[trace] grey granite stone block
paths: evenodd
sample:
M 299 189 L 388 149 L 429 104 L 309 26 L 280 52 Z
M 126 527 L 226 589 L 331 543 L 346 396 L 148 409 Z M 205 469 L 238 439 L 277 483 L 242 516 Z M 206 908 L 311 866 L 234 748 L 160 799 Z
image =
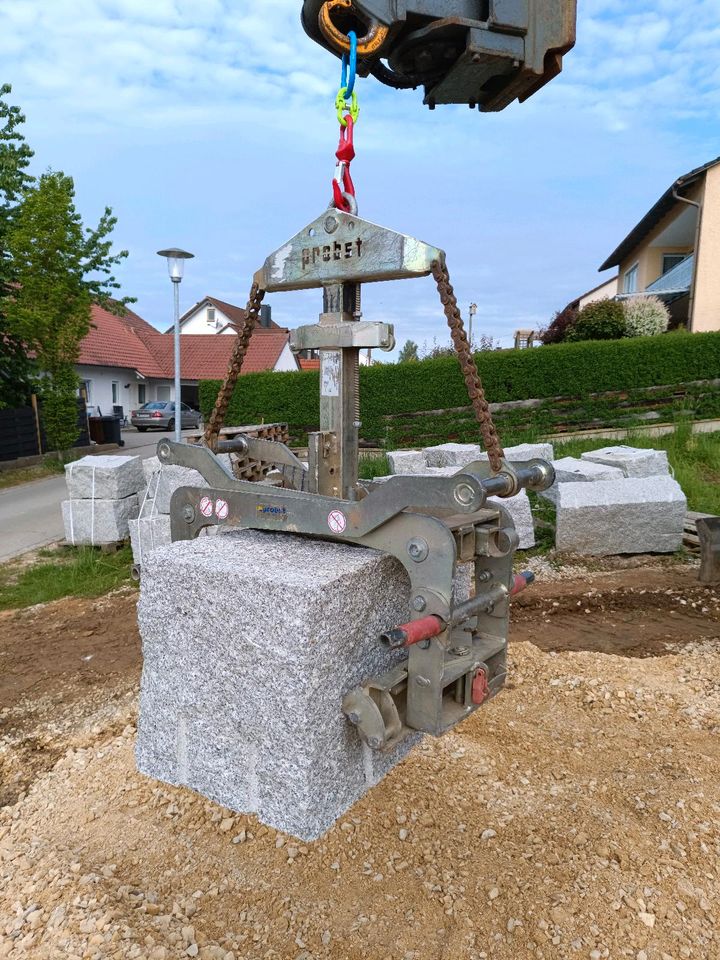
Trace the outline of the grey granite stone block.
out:
M 557 491 L 560 483 L 584 482 L 590 482 L 622 479 L 625 475 L 620 468 L 571 457 L 565 457 L 553 463 L 556 474 L 556 481 L 550 488 L 539 494 L 553 502 L 557 501 Z
M 505 459 L 509 462 L 521 462 L 533 459 L 543 459 L 551 462 L 554 458 L 554 450 L 552 444 L 548 443 L 528 443 L 505 448 Z M 483 451 L 478 459 L 488 460 L 488 454 Z
M 616 467 L 622 470 L 625 476 L 631 478 L 641 478 L 655 476 L 669 475 L 670 471 L 667 453 L 663 450 L 655 450 L 638 448 L 622 445 L 618 445 L 587 452 L 582 454 L 582 460 Z
M 94 498 L 100 500 L 119 500 L 135 494 L 142 488 L 144 480 L 143 475 L 142 462 L 138 457 L 130 456 L 97 455 L 84 457 L 65 466 L 66 482 L 70 500 Z
M 413 740 L 385 755 L 365 747 L 340 710 L 343 694 L 359 682 L 390 667 L 402 654 L 386 650 L 378 641 L 380 632 L 407 619 L 409 581 L 398 560 L 371 550 L 272 533 L 239 530 L 220 537 L 179 542 L 153 551 L 145 561 L 138 610 L 144 657 L 136 762 L 141 772 L 172 784 L 185 785 L 238 812 L 253 812 L 265 823 L 308 841 L 321 836 L 333 822 L 407 754 Z
M 424 472 L 427 468 L 425 453 L 423 450 L 400 450 L 387 452 L 387 457 L 392 474 L 397 475 L 405 475 L 418 474 Z
M 512 520 L 519 537 L 519 549 L 529 549 L 535 546 L 536 541 L 535 536 L 534 521 L 528 495 L 525 490 L 521 490 L 516 496 L 505 499 L 494 497 L 488 498 L 488 503 L 495 503 L 505 508 Z
M 160 547 L 171 543 L 171 525 L 170 516 L 166 514 L 157 514 L 152 516 L 142 516 L 135 520 L 129 520 L 129 529 L 133 558 L 133 562 L 140 565 L 144 565 L 150 553 Z
M 645 478 L 627 478 L 590 483 L 584 482 L 559 484 L 558 491 L 556 527 L 556 545 L 558 550 L 580 554 L 597 556 L 632 553 L 672 553 L 681 546 L 687 502 L 679 484 L 669 476 L 652 476 Z
M 153 476 L 161 470 L 161 462 L 157 456 L 153 456 L 147 458 L 142 461 L 142 467 L 146 486 L 148 486 Z
M 127 539 L 129 535 L 129 521 L 137 518 L 139 510 L 137 494 L 125 498 L 116 500 L 94 499 L 85 499 L 62 501 L 62 511 L 66 541 L 73 545 L 98 545 L 112 543 Z
M 459 467 L 470 463 L 480 458 L 481 448 L 479 444 L 468 444 L 447 443 L 426 448 L 424 449 L 427 467 L 447 467 L 456 465 Z
M 155 512 L 169 514 L 171 497 L 175 490 L 181 487 L 208 487 L 209 485 L 198 471 L 185 467 L 172 465 L 163 467 L 160 472 L 156 493 L 154 497 L 155 505 Z

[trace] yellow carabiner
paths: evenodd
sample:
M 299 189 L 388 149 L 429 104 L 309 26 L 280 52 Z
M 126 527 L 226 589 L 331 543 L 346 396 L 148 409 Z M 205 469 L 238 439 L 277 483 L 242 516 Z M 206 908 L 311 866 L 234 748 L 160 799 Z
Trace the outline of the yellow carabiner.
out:
M 326 0 L 320 11 L 318 21 L 321 31 L 326 39 L 337 51 L 347 53 L 350 49 L 350 42 L 347 36 L 336 27 L 331 18 L 331 12 L 335 9 L 341 9 L 347 12 L 353 12 L 353 5 L 352 0 Z M 358 38 L 357 47 L 357 53 L 359 57 L 377 56 L 389 36 L 389 28 L 381 24 L 376 19 L 364 18 L 368 24 L 367 34 Z
M 356 123 L 360 112 L 358 101 L 357 94 L 354 90 L 350 99 L 350 106 L 348 107 L 346 101 L 346 97 L 347 87 L 342 87 L 338 92 L 335 102 L 338 121 L 343 128 L 347 126 L 347 124 L 343 114 L 348 112 L 352 118 L 353 122 Z

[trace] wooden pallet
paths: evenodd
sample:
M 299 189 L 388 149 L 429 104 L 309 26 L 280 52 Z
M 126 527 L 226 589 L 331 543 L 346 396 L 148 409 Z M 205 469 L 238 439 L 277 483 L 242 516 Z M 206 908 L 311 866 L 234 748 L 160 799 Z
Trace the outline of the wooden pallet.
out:
M 699 550 L 700 546 L 696 523 L 698 519 L 712 518 L 713 515 L 697 512 L 689 511 L 686 515 L 684 524 L 683 545 L 690 549 Z

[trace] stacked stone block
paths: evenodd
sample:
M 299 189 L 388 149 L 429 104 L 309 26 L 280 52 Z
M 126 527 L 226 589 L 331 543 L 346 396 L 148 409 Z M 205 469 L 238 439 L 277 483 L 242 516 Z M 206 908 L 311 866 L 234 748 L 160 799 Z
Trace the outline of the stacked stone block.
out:
M 68 497 L 62 504 L 62 511 L 66 541 L 73 545 L 102 545 L 114 543 L 127 539 L 129 535 L 129 523 L 138 517 L 139 509 L 138 492 L 143 489 L 144 480 L 141 462 L 136 456 L 87 456 L 65 466 Z

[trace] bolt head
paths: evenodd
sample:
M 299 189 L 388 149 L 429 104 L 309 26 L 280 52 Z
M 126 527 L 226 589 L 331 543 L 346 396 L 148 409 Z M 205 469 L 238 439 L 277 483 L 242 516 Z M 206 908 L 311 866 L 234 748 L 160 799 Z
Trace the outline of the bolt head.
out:
M 352 724 L 357 725 L 360 719 L 358 714 L 356 712 L 352 712 L 348 714 L 348 719 Z
M 184 520 L 188 523 L 192 523 L 195 518 L 195 511 L 193 507 L 188 505 L 184 508 L 183 515 Z
M 414 597 L 412 601 L 412 607 L 415 611 L 420 612 L 425 611 L 427 604 L 424 597 L 419 595 Z

